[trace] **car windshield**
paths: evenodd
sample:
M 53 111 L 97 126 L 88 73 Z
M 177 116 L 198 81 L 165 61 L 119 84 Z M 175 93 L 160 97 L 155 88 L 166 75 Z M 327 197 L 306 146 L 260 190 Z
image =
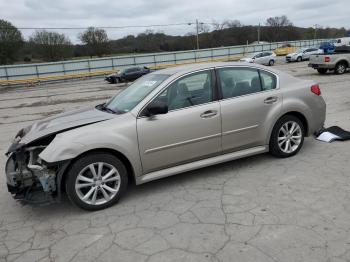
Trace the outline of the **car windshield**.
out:
M 165 80 L 169 77 L 169 75 L 157 74 L 150 74 L 144 76 L 136 81 L 127 88 L 119 93 L 108 102 L 104 107 L 111 111 L 118 113 L 125 113 L 129 111 L 135 107 L 139 103 L 151 92 Z

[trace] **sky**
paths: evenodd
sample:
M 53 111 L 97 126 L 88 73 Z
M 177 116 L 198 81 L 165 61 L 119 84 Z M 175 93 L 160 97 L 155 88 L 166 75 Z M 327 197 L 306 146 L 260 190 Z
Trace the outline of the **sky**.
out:
M 222 21 L 226 19 L 238 20 L 245 25 L 251 25 L 264 24 L 268 17 L 286 15 L 296 26 L 309 27 L 314 25 L 336 27 L 344 27 L 350 30 L 350 21 L 349 17 L 350 7 L 350 0 L 238 0 L 135 0 L 53 0 L 0 0 L 0 19 L 5 19 L 17 27 L 55 27 L 122 26 L 185 23 L 193 22 L 197 19 L 202 22 Z M 157 32 L 163 32 L 167 34 L 180 35 L 195 31 L 195 24 L 194 25 L 169 26 L 148 28 Z M 147 28 L 128 28 L 126 29 L 108 29 L 107 32 L 110 39 L 117 39 L 130 34 L 137 34 L 143 32 Z M 64 33 L 75 43 L 79 42 L 77 35 L 83 30 L 56 30 L 57 32 Z M 34 30 L 21 30 L 26 39 L 32 34 Z

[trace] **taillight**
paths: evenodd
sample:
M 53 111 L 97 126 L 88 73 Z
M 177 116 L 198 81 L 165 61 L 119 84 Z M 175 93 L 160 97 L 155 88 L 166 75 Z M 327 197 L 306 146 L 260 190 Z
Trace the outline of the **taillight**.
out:
M 331 58 L 329 56 L 325 56 L 327 57 L 324 57 L 324 61 L 326 62 L 330 62 Z
M 315 84 L 311 86 L 311 92 L 317 95 L 318 96 L 322 95 L 321 94 L 321 91 L 319 85 L 317 84 Z

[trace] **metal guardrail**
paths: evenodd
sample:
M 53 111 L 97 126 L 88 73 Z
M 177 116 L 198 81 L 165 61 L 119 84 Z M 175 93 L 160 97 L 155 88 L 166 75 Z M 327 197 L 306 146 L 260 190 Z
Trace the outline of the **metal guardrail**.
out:
M 176 65 L 180 64 L 219 60 L 233 60 L 238 57 L 248 53 L 263 51 L 270 51 L 282 46 L 286 42 L 277 42 L 275 43 L 261 44 L 234 46 L 206 49 L 184 51 L 155 53 L 139 55 L 132 55 L 80 60 L 74 60 L 48 63 L 26 64 L 0 66 L 0 85 L 8 85 L 12 83 L 16 84 L 26 82 L 45 81 L 49 80 L 70 78 L 88 76 L 102 75 L 112 71 L 121 69 L 132 66 L 146 66 L 156 68 L 160 68 L 172 65 Z M 318 46 L 323 39 L 311 40 L 289 41 L 287 42 L 298 48 L 305 47 L 311 47 Z

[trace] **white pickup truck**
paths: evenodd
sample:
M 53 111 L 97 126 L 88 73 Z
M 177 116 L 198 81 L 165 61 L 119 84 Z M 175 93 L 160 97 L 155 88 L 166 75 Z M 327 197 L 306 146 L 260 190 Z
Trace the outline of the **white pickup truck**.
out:
M 312 55 L 310 56 L 310 60 L 308 66 L 313 68 L 317 70 L 319 74 L 325 74 L 329 71 L 334 71 L 335 74 L 344 74 L 350 66 L 350 52 L 343 52 L 345 53 L 323 54 L 318 54 Z

